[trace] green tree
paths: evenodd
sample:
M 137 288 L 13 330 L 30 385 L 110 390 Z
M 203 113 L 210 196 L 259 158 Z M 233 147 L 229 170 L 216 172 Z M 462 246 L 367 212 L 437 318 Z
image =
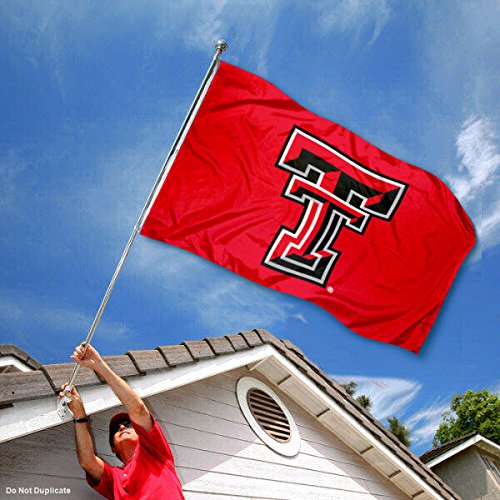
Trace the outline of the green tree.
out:
M 349 395 L 354 396 L 355 393 L 358 385 L 355 381 L 351 381 L 351 382 L 343 384 L 341 384 Z
M 433 446 L 439 446 L 449 441 L 474 431 L 478 431 L 482 436 L 500 445 L 500 398 L 495 394 L 485 390 L 474 392 L 469 390 L 463 394 L 456 395 L 452 398 L 450 409 L 443 414 L 443 419 L 436 432 L 433 441 Z
M 367 410 L 370 410 L 372 406 L 372 401 L 370 397 L 365 395 L 361 395 L 356 398 L 356 399 L 361 406 Z
M 409 438 L 409 430 L 400 422 L 396 416 L 394 416 L 387 419 L 389 425 L 389 429 L 398 439 L 402 443 L 409 448 L 411 442 Z
M 361 406 L 367 410 L 370 410 L 372 406 L 372 401 L 370 397 L 365 395 L 361 395 L 355 398 Z M 358 384 L 354 381 L 350 381 L 349 383 L 340 384 L 346 391 L 350 396 L 354 397 L 357 389 Z

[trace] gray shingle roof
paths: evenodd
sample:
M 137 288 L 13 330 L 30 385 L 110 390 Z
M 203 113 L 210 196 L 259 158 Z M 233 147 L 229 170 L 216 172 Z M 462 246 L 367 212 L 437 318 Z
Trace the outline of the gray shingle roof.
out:
M 434 448 L 424 453 L 420 456 L 420 460 L 425 463 L 429 462 L 433 459 L 445 453 L 451 449 L 463 443 L 473 437 L 479 434 L 479 431 L 474 431 L 465 435 L 450 441 L 440 446 Z
M 339 405 L 362 425 L 378 440 L 388 448 L 413 471 L 445 498 L 456 498 L 455 493 L 390 432 L 339 385 L 316 365 L 310 361 L 298 347 L 288 340 L 281 340 L 264 330 L 257 329 L 223 337 L 213 337 L 195 341 L 187 341 L 178 345 L 160 346 L 153 350 L 129 351 L 124 355 L 103 357 L 106 361 L 119 376 L 126 377 L 142 375 L 152 371 L 173 369 L 177 366 L 216 356 L 228 355 L 237 351 L 246 350 L 266 344 L 272 345 Z M 40 365 L 40 369 L 34 372 L 22 373 L 0 374 L 0 405 L 57 393 L 60 386 L 69 379 L 73 363 L 52 365 Z M 91 385 L 101 383 L 91 370 L 79 370 L 75 385 Z
M 0 357 L 5 356 L 12 356 L 16 358 L 32 369 L 38 369 L 42 366 L 39 362 L 32 358 L 31 358 L 29 354 L 23 350 L 12 344 L 0 344 Z

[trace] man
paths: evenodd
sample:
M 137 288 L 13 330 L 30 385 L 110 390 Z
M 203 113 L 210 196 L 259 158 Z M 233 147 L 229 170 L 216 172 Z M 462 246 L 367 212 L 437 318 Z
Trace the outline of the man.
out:
M 112 371 L 96 350 L 90 345 L 84 353 L 84 343 L 78 346 L 71 358 L 81 366 L 91 369 L 105 380 L 126 409 L 128 413 L 119 413 L 113 416 L 109 425 L 109 441 L 112 450 L 125 465 L 118 467 L 112 467 L 95 454 L 89 429 L 88 419 L 81 399 L 76 389 L 72 388 L 71 392 L 66 394 L 70 398 L 69 407 L 74 417 L 76 448 L 79 463 L 85 471 L 88 483 L 98 492 L 109 499 L 135 499 L 139 500 L 154 499 L 184 500 L 180 483 L 175 470 L 173 457 L 165 436 L 141 399 L 128 385 L 125 381 Z M 63 397 L 64 391 L 58 395 Z M 67 384 L 62 387 L 63 391 Z

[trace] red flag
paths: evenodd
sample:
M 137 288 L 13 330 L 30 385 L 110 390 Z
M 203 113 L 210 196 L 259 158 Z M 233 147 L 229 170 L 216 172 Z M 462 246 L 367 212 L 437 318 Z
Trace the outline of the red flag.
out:
M 324 308 L 353 331 L 368 338 L 395 344 L 418 353 L 436 317 L 461 263 L 474 244 L 475 236 L 471 222 L 458 201 L 444 184 L 433 175 L 387 154 L 343 127 L 315 115 L 295 102 L 270 83 L 254 75 L 223 62 L 218 70 L 192 125 L 142 229 L 143 235 L 172 244 L 206 258 L 262 285 L 309 300 Z

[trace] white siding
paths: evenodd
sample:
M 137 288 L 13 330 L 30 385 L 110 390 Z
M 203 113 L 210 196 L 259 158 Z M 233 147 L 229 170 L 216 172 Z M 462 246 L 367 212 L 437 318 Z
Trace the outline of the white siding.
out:
M 187 499 L 236 498 L 282 499 L 331 499 L 407 498 L 385 478 L 332 434 L 324 429 L 318 421 L 293 402 L 276 387 L 271 386 L 285 402 L 295 419 L 302 439 L 301 450 L 298 456 L 290 458 L 279 455 L 263 444 L 250 428 L 239 409 L 235 392 L 236 380 L 242 376 L 255 374 L 241 369 L 184 387 L 149 399 L 148 404 L 167 434 L 175 456 L 177 468 Z
M 62 499 L 67 498 L 80 499 L 103 498 L 91 490 L 87 484 L 75 454 L 73 431 L 73 424 L 69 423 L 5 443 L 0 445 L 0 498 L 19 497 L 23 491 L 19 488 L 29 489 L 42 488 L 68 488 L 72 491 L 70 495 L 26 495 L 25 498 L 55 498 Z M 18 491 L 18 495 L 8 495 L 8 488 L 14 488 Z
M 264 445 L 249 427 L 240 410 L 236 399 L 235 388 L 237 379 L 245 375 L 257 376 L 254 372 L 240 369 L 149 398 L 148 405 L 164 430 L 175 457 L 178 472 L 187 500 L 296 499 L 354 500 L 407 498 L 389 481 L 327 430 L 313 417 L 292 401 L 275 386 L 271 385 L 287 406 L 294 417 L 302 439 L 300 453 L 292 458 L 281 456 Z M 99 498 L 87 485 L 75 455 L 72 424 L 66 424 L 0 445 L 0 498 L 4 495 L 6 487 L 50 486 L 71 488 L 71 498 Z M 107 427 L 110 416 L 118 410 L 114 409 L 92 416 L 92 427 L 97 452 L 112 465 L 117 463 L 108 446 Z M 66 498 L 61 495 L 54 496 L 48 495 L 43 498 Z

